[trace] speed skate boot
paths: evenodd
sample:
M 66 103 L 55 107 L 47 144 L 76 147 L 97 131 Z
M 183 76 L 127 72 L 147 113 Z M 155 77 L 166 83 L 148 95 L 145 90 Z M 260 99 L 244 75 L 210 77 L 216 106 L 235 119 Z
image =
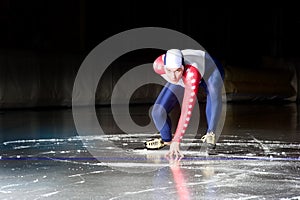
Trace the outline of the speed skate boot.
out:
M 145 144 L 146 149 L 151 150 L 158 150 L 166 146 L 164 143 L 161 138 L 155 138 L 155 139 L 148 141 L 147 141 L 143 144 Z
M 215 134 L 211 131 L 209 132 L 207 132 L 206 135 L 204 135 L 200 140 L 204 143 L 208 145 L 206 146 L 210 149 L 215 149 L 216 147 Z

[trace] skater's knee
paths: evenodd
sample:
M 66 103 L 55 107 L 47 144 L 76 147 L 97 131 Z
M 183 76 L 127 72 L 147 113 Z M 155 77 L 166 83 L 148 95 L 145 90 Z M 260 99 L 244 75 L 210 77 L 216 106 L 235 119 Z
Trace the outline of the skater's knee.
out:
M 155 120 L 153 121 L 157 121 L 159 120 L 161 121 L 162 119 L 166 119 L 167 114 L 165 108 L 162 106 L 158 104 L 155 104 L 153 107 L 151 114 L 153 119 Z

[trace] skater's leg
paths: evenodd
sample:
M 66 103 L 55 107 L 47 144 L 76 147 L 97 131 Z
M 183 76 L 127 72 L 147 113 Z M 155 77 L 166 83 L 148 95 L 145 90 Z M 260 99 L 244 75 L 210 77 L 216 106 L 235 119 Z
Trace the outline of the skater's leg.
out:
M 152 117 L 155 125 L 158 130 L 160 131 L 161 137 L 164 142 L 170 142 L 172 139 L 172 133 L 171 131 L 172 127 L 171 120 L 168 114 L 169 114 L 174 107 L 174 106 L 178 104 L 179 102 L 177 98 L 182 99 L 184 93 L 184 89 L 182 86 L 176 85 L 169 83 L 167 83 L 160 93 L 153 107 L 152 112 Z
M 211 57 L 210 55 L 206 54 L 205 57 L 205 65 L 206 69 L 205 74 L 206 72 L 205 79 L 207 81 L 200 84 L 201 85 L 205 88 L 205 91 L 207 95 L 206 109 L 207 125 L 207 132 L 215 132 L 217 127 L 218 121 L 219 121 L 222 110 L 222 93 L 223 81 L 225 74 L 225 73 L 224 69 L 222 65 L 218 60 Z
M 215 132 L 221 115 L 222 109 L 222 91 L 223 81 L 219 71 L 216 69 L 211 75 L 208 80 L 207 83 L 207 98 L 206 113 L 208 125 L 208 131 L 206 132 Z
M 206 135 L 205 135 L 200 139 L 204 142 L 210 144 L 210 146 L 214 148 L 216 143 L 216 134 L 217 134 L 217 139 L 220 133 L 215 133 L 218 126 L 222 111 L 222 91 L 224 75 L 225 75 L 224 70 L 219 62 L 215 63 L 211 57 L 210 56 L 206 56 L 206 71 L 206 75 L 205 77 L 206 83 L 202 85 L 204 85 L 207 96 L 206 107 L 207 129 Z

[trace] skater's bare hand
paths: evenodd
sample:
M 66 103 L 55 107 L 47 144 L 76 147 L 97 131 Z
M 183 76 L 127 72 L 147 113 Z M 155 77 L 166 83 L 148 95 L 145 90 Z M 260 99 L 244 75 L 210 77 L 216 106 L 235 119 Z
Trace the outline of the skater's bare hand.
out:
M 169 152 L 165 155 L 168 157 L 172 159 L 179 160 L 180 160 L 185 156 L 181 153 L 180 148 L 180 143 L 178 142 L 171 142 Z

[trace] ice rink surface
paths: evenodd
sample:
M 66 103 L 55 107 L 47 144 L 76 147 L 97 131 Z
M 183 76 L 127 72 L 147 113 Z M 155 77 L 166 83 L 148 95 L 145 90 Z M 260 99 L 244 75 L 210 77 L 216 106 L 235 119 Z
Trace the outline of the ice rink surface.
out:
M 140 149 L 144 141 L 159 136 L 153 132 L 131 133 L 122 133 L 114 123 L 108 107 L 97 108 L 99 122 L 103 127 L 106 134 L 96 135 L 78 135 L 73 121 L 71 109 L 43 110 L 21 110 L 1 111 L 0 116 L 0 152 L 0 199 L 140 199 L 271 199 L 300 199 L 300 141 L 299 110 L 297 104 L 228 104 L 225 124 L 217 143 L 216 155 L 208 155 L 199 140 L 203 127 L 199 127 L 199 133 L 194 137 L 185 137 L 182 142 L 182 149 L 185 157 L 178 161 L 166 159 L 164 155 L 167 151 L 168 147 L 155 151 Z M 132 115 L 136 117 L 138 123 L 149 122 L 148 114 L 143 107 L 132 108 Z

